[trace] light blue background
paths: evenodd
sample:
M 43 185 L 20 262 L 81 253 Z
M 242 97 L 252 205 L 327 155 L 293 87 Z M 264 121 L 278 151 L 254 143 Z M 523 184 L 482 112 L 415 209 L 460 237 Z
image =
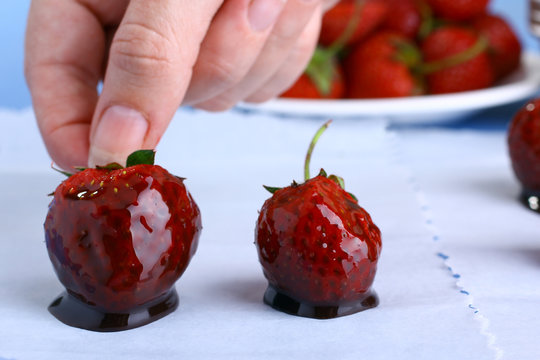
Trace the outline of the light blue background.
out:
M 24 34 L 26 22 L 26 18 L 30 0 L 1 0 L 0 6 L 0 107 L 17 109 L 31 106 L 30 96 L 25 83 L 23 74 L 24 42 Z M 513 25 L 521 37 L 525 48 L 529 50 L 538 51 L 537 41 L 527 31 L 528 0 L 492 0 L 491 9 L 495 12 L 505 16 Z

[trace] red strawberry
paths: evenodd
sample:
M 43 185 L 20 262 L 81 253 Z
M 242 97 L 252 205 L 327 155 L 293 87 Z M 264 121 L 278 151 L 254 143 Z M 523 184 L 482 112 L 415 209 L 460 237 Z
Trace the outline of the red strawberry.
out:
M 523 188 L 521 199 L 529 208 L 540 213 L 540 107 L 540 99 L 534 99 L 521 108 L 514 117 L 509 127 L 508 134 L 508 142 L 509 152 L 514 172 L 521 184 Z
M 334 49 L 324 49 L 318 46 L 307 68 L 302 76 L 297 80 L 294 85 L 281 95 L 281 97 L 292 98 L 302 98 L 319 99 L 323 98 L 330 99 L 337 99 L 343 97 L 345 92 L 345 88 L 343 71 L 337 60 Z
M 269 285 L 264 297 L 266 303 L 279 310 L 296 315 L 317 318 L 328 318 L 350 314 L 376 306 L 378 302 L 376 295 L 371 289 L 381 248 L 380 232 L 368 213 L 358 205 L 357 200 L 343 189 L 343 180 L 333 175 L 329 176 L 322 170 L 317 177 L 309 179 L 309 161 L 314 144 L 329 123 L 326 123 L 315 135 L 306 158 L 306 181 L 301 184 L 294 183 L 290 186 L 282 189 L 266 188 L 274 193 L 264 204 L 260 212 L 256 226 L 255 237 L 259 258 Z
M 386 0 L 389 5 L 387 15 L 381 29 L 383 29 L 395 32 L 414 40 L 419 34 L 419 32 L 427 32 L 431 26 L 432 18 L 430 8 L 425 2 L 425 0 Z
M 507 23 L 505 19 L 499 16 L 490 14 L 486 14 L 476 19 L 472 22 L 473 27 L 488 39 L 489 45 L 488 52 L 496 78 L 499 79 L 511 73 L 519 67 L 521 59 L 521 45 L 519 40 L 511 26 Z
M 343 78 L 343 74 L 341 70 L 338 70 L 333 81 L 331 82 L 331 86 L 327 94 L 323 94 L 317 87 L 308 75 L 305 73 L 296 81 L 294 85 L 280 96 L 284 98 L 294 98 L 317 99 L 338 99 L 343 97 L 345 92 L 345 86 Z
M 420 54 L 414 43 L 399 34 L 391 32 L 381 32 L 375 34 L 351 51 L 345 62 L 345 71 L 348 76 L 347 81 L 347 98 L 378 98 L 401 97 L 422 94 L 421 82 L 416 78 L 411 69 L 420 61 Z
M 57 318 L 68 325 L 98 331 L 112 331 L 136 327 L 157 319 L 174 310 L 179 302 L 173 284 L 182 275 L 195 251 L 201 229 L 200 211 L 180 179 L 159 166 L 153 164 L 154 151 L 140 151 L 131 155 L 128 159 L 126 168 L 113 164 L 100 168 L 83 170 L 72 175 L 57 187 L 44 224 L 46 243 L 50 258 L 57 275 L 68 291 L 52 303 L 49 309 Z
M 444 19 L 458 21 L 462 21 L 469 20 L 485 13 L 489 2 L 489 0 L 427 0 L 433 11 L 436 16 Z
M 371 33 L 374 30 L 384 21 L 388 7 L 384 0 L 343 0 L 323 15 L 321 30 L 319 41 L 321 45 L 327 46 L 331 45 L 343 36 L 347 37 L 346 44 L 352 44 L 361 40 Z M 346 34 L 348 26 L 353 26 L 350 34 Z
M 426 78 L 429 92 L 433 94 L 439 94 L 481 89 L 493 85 L 494 77 L 487 52 L 487 41 L 471 30 L 457 26 L 446 26 L 436 30 L 426 37 L 421 48 L 425 62 L 422 66 L 422 71 L 427 74 Z

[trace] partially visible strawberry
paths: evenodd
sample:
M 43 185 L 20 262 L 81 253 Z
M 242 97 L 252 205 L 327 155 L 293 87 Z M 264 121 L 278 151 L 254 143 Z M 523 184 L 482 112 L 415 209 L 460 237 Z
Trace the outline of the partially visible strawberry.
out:
M 343 97 L 345 92 L 345 85 L 341 68 L 338 68 L 336 73 L 331 83 L 330 88 L 328 93 L 324 93 L 320 90 L 317 87 L 311 78 L 305 73 L 293 84 L 293 86 L 283 93 L 280 97 L 287 98 L 323 99 L 338 99 Z
M 424 60 L 422 70 L 426 75 L 427 84 L 429 92 L 433 94 L 439 94 L 481 89 L 492 85 L 494 77 L 487 51 L 487 40 L 471 30 L 458 26 L 445 26 L 434 31 L 426 37 L 421 47 Z
M 173 284 L 183 273 L 196 250 L 201 228 L 200 212 L 195 202 L 185 187 L 182 179 L 171 174 L 161 167 L 153 164 L 153 151 L 139 151 L 129 157 L 125 169 L 115 163 L 105 167 L 83 170 L 72 175 L 57 187 L 44 224 L 47 249 L 55 271 L 60 281 L 66 288 L 69 295 L 62 295 L 48 309 L 60 320 L 70 325 L 92 330 L 109 331 L 135 327 L 157 319 L 174 310 L 178 302 Z
M 350 23 L 353 22 L 353 28 L 350 34 L 348 34 L 346 44 L 349 45 L 357 42 L 363 39 L 379 26 L 384 21 L 388 8 L 387 3 L 383 0 L 342 0 L 323 16 L 319 41 L 323 46 L 330 46 L 344 35 Z
M 343 97 L 345 92 L 345 84 L 343 71 L 333 49 L 325 49 L 319 46 L 315 51 L 305 71 L 297 81 L 285 92 L 280 97 L 293 98 L 326 99 L 337 99 Z
M 296 315 L 318 318 L 327 318 L 345 315 L 376 306 L 379 300 L 371 290 L 381 249 L 380 231 L 365 210 L 359 206 L 356 198 L 344 190 L 342 179 L 334 175 L 327 176 L 323 170 L 314 178 L 309 177 L 309 161 L 315 142 L 328 125 L 328 121 L 316 134 L 306 155 L 305 172 L 305 182 L 301 184 L 294 182 L 291 186 L 280 189 L 266 187 L 274 194 L 263 205 L 258 218 L 255 233 L 255 240 L 264 274 L 270 284 L 263 299 L 266 303 L 279 310 Z
M 388 5 L 388 11 L 382 26 L 382 29 L 396 32 L 413 40 L 420 35 L 427 35 L 432 25 L 433 19 L 430 8 L 424 0 L 386 0 Z
M 413 74 L 412 69 L 420 63 L 420 54 L 414 43 L 400 34 L 391 32 L 380 32 L 375 34 L 355 48 L 351 52 L 345 60 L 345 67 L 347 75 L 347 98 L 377 98 L 404 97 L 423 93 L 421 81 Z
M 472 22 L 472 26 L 479 32 L 488 39 L 489 45 L 488 54 L 490 58 L 496 78 L 499 79 L 511 73 L 519 67 L 521 59 L 521 44 L 515 32 L 505 19 L 499 16 L 490 14 L 486 14 L 477 18 Z
M 464 21 L 472 19 L 485 13 L 490 0 L 427 0 L 435 15 L 443 19 L 457 21 Z
M 509 127 L 507 142 L 508 140 L 509 153 L 512 163 L 512 167 L 516 176 L 522 185 L 522 189 L 521 200 L 531 209 L 540 213 L 540 99 L 534 99 L 529 102 L 520 109 L 515 115 Z

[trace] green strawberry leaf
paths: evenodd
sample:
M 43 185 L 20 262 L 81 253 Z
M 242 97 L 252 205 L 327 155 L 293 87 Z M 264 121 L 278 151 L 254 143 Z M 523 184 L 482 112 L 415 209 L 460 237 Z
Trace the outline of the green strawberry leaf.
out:
M 115 162 L 111 163 L 110 163 L 104 166 L 100 166 L 96 165 L 96 169 L 105 170 L 116 170 L 124 168 L 119 164 Z
M 330 175 L 328 178 L 336 183 L 343 189 L 345 189 L 345 185 L 344 180 L 342 177 L 335 175 Z
M 73 175 L 72 173 L 67 172 L 55 167 L 53 162 L 52 164 L 51 162 L 51 168 L 55 171 L 64 175 L 69 178 L 69 177 Z
M 406 41 L 396 39 L 393 41 L 393 45 L 397 52 L 394 58 L 397 61 L 407 66 L 409 69 L 414 68 L 420 64 L 422 59 L 421 58 L 421 53 L 419 49 L 413 44 Z
M 320 47 L 317 47 L 305 71 L 306 74 L 315 86 L 321 95 L 326 96 L 331 93 L 333 83 L 337 76 L 337 66 L 335 56 L 335 54 L 327 50 Z
M 318 176 L 328 177 L 327 173 L 326 172 L 323 168 L 321 168 L 319 173 Z
M 264 185 L 263 186 L 264 188 L 272 194 L 273 194 L 279 190 L 283 188 L 276 187 L 272 187 Z
M 154 165 L 155 155 L 155 151 L 153 150 L 138 150 L 129 155 L 126 162 L 126 167 L 129 167 L 137 165 L 145 164 L 150 165 Z
M 358 201 L 358 200 L 355 195 L 349 192 L 347 192 L 357 203 Z

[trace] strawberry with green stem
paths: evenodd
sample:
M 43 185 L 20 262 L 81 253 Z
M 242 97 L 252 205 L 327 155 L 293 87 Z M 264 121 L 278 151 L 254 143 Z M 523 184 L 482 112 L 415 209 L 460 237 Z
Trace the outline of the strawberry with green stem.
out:
M 330 47 L 339 42 L 343 42 L 344 47 L 360 42 L 379 27 L 386 19 L 389 8 L 386 0 L 341 0 L 331 9 L 325 13 L 322 19 L 321 30 L 319 42 L 323 47 Z
M 305 71 L 300 77 L 281 97 L 288 98 L 331 99 L 338 99 L 344 97 L 346 82 L 342 67 L 337 56 L 353 41 L 365 36 L 381 21 L 387 6 L 378 1 L 351 0 L 340 3 L 326 14 L 325 18 L 328 25 L 322 29 L 321 36 L 332 34 L 328 41 L 322 41 L 323 45 L 317 47 Z M 373 20 L 373 24 L 368 26 L 369 22 L 365 20 Z M 346 12 L 345 20 L 343 16 L 342 11 Z M 335 11 L 342 15 L 334 15 Z
M 405 97 L 424 94 L 423 77 L 415 71 L 421 64 L 421 54 L 414 42 L 400 33 L 389 31 L 382 31 L 373 35 L 351 51 L 344 61 L 346 73 L 348 74 L 347 98 L 384 98 Z
M 486 88 L 492 85 L 494 80 L 493 69 L 488 54 L 488 40 L 482 35 L 466 27 L 455 25 L 448 25 L 436 29 L 425 38 L 421 47 L 424 62 L 420 69 L 426 78 L 426 82 L 429 93 L 434 94 L 452 93 Z
M 322 168 L 317 176 L 310 178 L 309 169 L 310 158 L 315 144 L 330 122 L 326 122 L 318 131 L 311 142 L 305 161 L 305 182 L 300 184 L 293 182 L 291 186 L 283 188 L 264 187 L 274 194 L 262 206 L 256 225 L 255 240 L 263 272 L 269 284 L 264 296 L 264 302 L 281 311 L 296 315 L 321 319 L 347 315 L 376 306 L 379 302 L 376 294 L 371 290 L 381 249 L 381 238 L 380 231 L 366 211 L 360 206 L 353 195 L 345 191 L 343 179 L 334 175 L 328 176 Z
M 200 210 L 183 183 L 183 179 L 173 175 L 160 166 L 153 164 L 155 153 L 151 150 L 142 150 L 129 155 L 126 168 L 115 163 L 96 168 L 82 169 L 63 181 L 54 191 L 44 226 L 47 250 L 57 276 L 67 291 L 55 300 L 49 308 L 50 312 L 60 320 L 68 325 L 96 331 L 116 331 L 140 326 L 164 316 L 174 310 L 179 302 L 173 284 L 183 273 L 196 250 L 201 228 Z
M 520 67 L 521 59 L 522 47 L 519 39 L 512 27 L 503 17 L 491 14 L 485 14 L 474 19 L 471 25 L 488 40 L 488 54 L 494 73 L 496 79 L 501 79 L 508 75 Z

